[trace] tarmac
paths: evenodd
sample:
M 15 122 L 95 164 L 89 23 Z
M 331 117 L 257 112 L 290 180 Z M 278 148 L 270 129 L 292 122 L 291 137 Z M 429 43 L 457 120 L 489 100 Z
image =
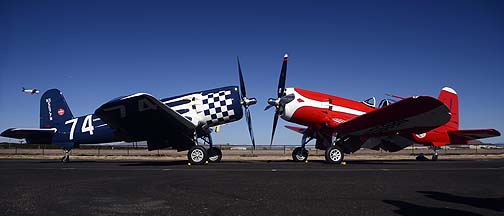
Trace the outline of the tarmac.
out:
M 63 164 L 56 160 L 42 159 L 0 159 L 0 215 L 331 215 L 500 215 L 504 215 L 504 159 L 487 159 L 424 161 L 404 160 L 349 160 L 346 165 L 332 165 L 317 161 L 300 163 L 284 160 L 223 161 L 219 163 L 197 166 L 189 166 L 186 161 L 86 160 L 73 159 L 71 163 Z

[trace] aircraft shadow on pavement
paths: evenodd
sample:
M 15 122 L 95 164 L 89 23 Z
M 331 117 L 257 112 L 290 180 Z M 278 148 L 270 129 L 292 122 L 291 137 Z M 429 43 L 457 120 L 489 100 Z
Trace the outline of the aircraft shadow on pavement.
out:
M 395 200 L 383 200 L 383 202 L 397 207 L 398 209 L 393 211 L 396 213 L 400 215 L 455 215 L 478 216 L 482 214 L 473 213 L 468 211 L 453 209 L 445 208 L 431 207 L 423 206 L 407 202 Z
M 429 198 L 440 201 L 455 203 L 467 205 L 479 208 L 487 209 L 500 212 L 504 212 L 504 197 L 496 198 L 486 198 L 466 197 L 462 196 L 454 195 L 448 193 L 429 191 L 416 191 Z

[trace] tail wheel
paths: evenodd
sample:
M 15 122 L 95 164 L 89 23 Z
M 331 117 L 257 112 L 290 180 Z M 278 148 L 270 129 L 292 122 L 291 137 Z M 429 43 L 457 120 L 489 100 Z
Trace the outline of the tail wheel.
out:
M 340 163 L 342 162 L 344 158 L 344 154 L 340 146 L 332 146 L 328 148 L 327 147 L 325 154 L 325 159 L 327 163 L 334 164 Z
M 222 152 L 219 148 L 213 147 L 209 149 L 208 150 L 208 158 L 209 162 L 220 162 L 222 158 Z
M 434 153 L 432 157 L 432 161 L 437 161 L 438 159 L 438 153 L 436 153 L 438 152 Z
M 293 161 L 298 162 L 305 162 L 307 160 L 308 156 L 308 151 L 305 149 L 301 147 L 298 147 L 293 150 L 292 155 Z
M 199 165 L 203 164 L 207 161 L 208 157 L 208 153 L 206 149 L 204 147 L 200 146 L 194 146 L 189 150 L 188 155 L 188 161 L 192 164 Z
M 66 156 L 63 156 L 61 160 L 63 163 L 67 163 L 70 162 L 70 159 L 68 155 L 64 155 Z

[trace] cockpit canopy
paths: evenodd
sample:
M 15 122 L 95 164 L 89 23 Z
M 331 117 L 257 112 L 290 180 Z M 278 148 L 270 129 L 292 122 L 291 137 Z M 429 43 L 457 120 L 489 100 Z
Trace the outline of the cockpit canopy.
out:
M 364 104 L 371 107 L 376 108 L 376 99 L 375 97 L 371 97 L 361 102 Z M 379 104 L 378 108 L 382 108 L 387 106 L 393 103 L 395 101 L 388 99 L 382 99 Z
M 376 100 L 376 98 L 374 97 L 372 97 L 367 99 L 363 101 L 362 102 L 362 103 L 368 106 L 375 108 Z

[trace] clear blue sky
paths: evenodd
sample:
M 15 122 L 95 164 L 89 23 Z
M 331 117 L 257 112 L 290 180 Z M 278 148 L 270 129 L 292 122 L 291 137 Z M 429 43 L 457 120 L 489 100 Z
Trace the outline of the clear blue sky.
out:
M 240 56 L 249 95 L 258 98 L 259 103 L 251 108 L 256 139 L 259 144 L 269 144 L 273 110 L 263 111 L 267 98 L 274 97 L 283 55 L 286 51 L 290 56 L 286 86 L 304 88 L 358 100 L 374 96 L 383 99 L 385 93 L 393 93 L 404 96 L 419 95 L 437 95 L 442 87 L 449 86 L 458 91 L 460 99 L 461 128 L 495 128 L 504 133 L 503 113 L 504 101 L 504 2 L 500 1 L 289 1 L 110 1 L 75 0 L 69 1 L 0 1 L 0 131 L 12 127 L 38 127 L 40 94 L 33 96 L 21 93 L 21 87 L 42 89 L 60 88 L 63 92 L 75 116 L 94 112 L 97 107 L 115 97 L 144 91 L 160 98 L 227 85 L 239 85 L 235 56 Z M 250 144 L 244 119 L 226 126 L 213 138 L 218 143 Z M 284 128 L 286 121 L 280 120 L 275 140 L 276 144 L 299 144 L 301 136 Z M 486 140 L 504 143 L 504 137 Z

